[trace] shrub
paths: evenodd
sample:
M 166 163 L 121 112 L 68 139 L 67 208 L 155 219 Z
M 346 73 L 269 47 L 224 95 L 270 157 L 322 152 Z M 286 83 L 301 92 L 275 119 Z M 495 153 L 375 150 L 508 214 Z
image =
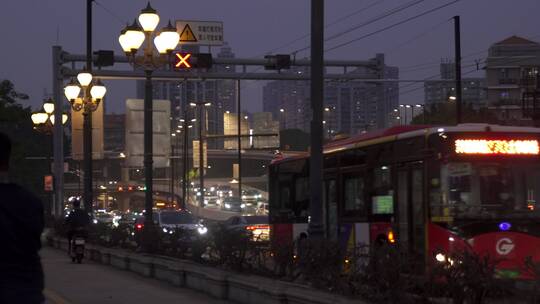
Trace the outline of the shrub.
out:
M 433 264 L 431 273 L 432 281 L 437 282 L 432 291 L 436 294 L 446 296 L 452 298 L 454 304 L 469 303 L 474 303 L 478 304 L 483 303 L 488 295 L 501 295 L 504 291 L 502 281 L 496 279 L 496 265 L 500 262 L 487 255 L 480 255 L 470 251 L 466 250 L 459 252 L 453 253 L 442 262 L 437 262 Z

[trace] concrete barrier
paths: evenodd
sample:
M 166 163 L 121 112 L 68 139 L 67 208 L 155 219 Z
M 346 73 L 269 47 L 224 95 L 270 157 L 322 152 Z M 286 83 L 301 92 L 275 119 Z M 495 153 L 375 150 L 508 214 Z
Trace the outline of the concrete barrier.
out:
M 130 260 L 127 255 L 122 253 L 116 252 L 111 252 L 110 257 L 110 265 L 114 267 L 115 268 L 122 270 L 130 270 Z
M 203 265 L 190 261 L 154 255 L 139 254 L 117 249 L 110 249 L 88 244 L 86 250 L 87 258 L 101 264 L 108 265 L 118 269 L 134 272 L 146 277 L 151 277 L 178 287 L 184 287 L 201 291 L 220 299 L 229 300 L 239 303 L 246 304 L 250 303 L 265 304 L 356 304 L 368 303 L 358 299 L 351 299 L 338 295 L 316 290 L 308 286 L 276 280 L 259 276 L 240 274 L 213 267 Z M 51 244 L 56 248 L 67 248 L 67 241 L 59 238 L 54 238 L 43 243 Z
M 186 278 L 185 273 L 182 267 L 181 263 L 174 262 L 167 259 L 160 258 L 154 260 L 154 277 L 159 280 L 167 282 L 175 286 L 180 287 L 185 287 L 186 283 Z

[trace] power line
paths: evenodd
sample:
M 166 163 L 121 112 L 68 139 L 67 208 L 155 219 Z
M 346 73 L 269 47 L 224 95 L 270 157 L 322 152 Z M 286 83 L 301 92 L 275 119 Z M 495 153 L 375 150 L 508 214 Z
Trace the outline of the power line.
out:
M 440 61 L 430 61 L 428 62 L 422 63 L 409 66 L 401 67 L 400 68 L 400 72 L 405 71 L 414 71 L 408 68 L 424 67 L 426 68 L 417 69 L 420 70 L 427 69 L 429 65 L 431 67 L 435 66 L 439 66 L 440 65 Z M 489 48 L 488 50 L 484 49 L 484 50 L 475 51 L 462 56 L 462 58 L 465 58 L 484 53 L 488 52 Z M 528 37 L 528 39 L 534 39 L 540 37 L 540 35 L 538 35 L 534 36 Z M 474 62 L 477 59 L 473 59 Z
M 400 68 L 400 72 L 413 72 L 423 70 L 431 69 L 435 66 L 440 66 L 441 62 L 437 62 L 439 63 L 433 64 L 419 65 L 418 67 L 404 68 L 405 69 Z M 462 63 L 476 63 L 476 59 L 471 59 L 473 60 L 462 60 Z
M 325 39 L 325 41 L 329 41 L 340 37 L 346 34 L 365 26 L 397 13 L 405 10 L 420 3 L 426 1 L 424 0 L 416 0 L 409 2 L 388 11 L 379 16 L 360 24 L 343 31 L 335 34 Z
M 325 42 L 341 37 L 341 36 L 360 28 L 373 23 L 400 12 L 406 10 L 406 9 L 425 1 L 426 0 L 416 0 L 409 2 L 402 5 L 389 10 L 380 15 L 377 16 L 367 21 L 360 24 L 354 26 L 344 31 L 335 34 L 325 39 Z M 291 53 L 297 53 L 306 50 L 310 49 L 310 45 L 301 48 L 296 50 Z
M 121 24 L 124 25 L 128 24 L 127 23 L 127 22 L 116 14 L 111 10 L 106 7 L 101 3 L 95 0 L 93 0 L 94 4 L 95 2 L 97 6 L 101 7 L 104 11 L 108 13 Z
M 343 43 L 337 45 L 328 49 L 325 49 L 325 53 L 342 47 L 358 41 L 363 39 L 377 34 L 387 30 L 403 24 L 421 17 L 433 12 L 434 12 L 461 1 L 462 0 L 455 0 L 453 1 L 445 4 L 426 11 L 424 12 L 391 25 L 370 33 Z
M 339 18 L 338 18 L 332 22 L 325 25 L 325 29 L 330 27 L 343 21 L 351 17 L 368 10 L 371 8 L 384 2 L 384 0 L 376 0 L 370 4 L 357 10 Z M 282 45 L 272 49 L 265 53 L 261 55 L 260 56 L 275 52 L 275 51 L 289 46 L 293 44 L 306 38 L 310 37 L 310 33 L 307 33 L 292 40 Z
M 389 54 L 387 53 L 392 53 L 396 50 L 412 42 L 417 40 L 430 33 L 434 31 L 444 24 L 448 23 L 448 20 L 444 20 L 444 21 L 437 24 L 429 28 L 428 30 L 416 35 L 409 39 L 401 43 L 396 46 L 392 47 L 390 51 L 386 51 L 383 53 Z

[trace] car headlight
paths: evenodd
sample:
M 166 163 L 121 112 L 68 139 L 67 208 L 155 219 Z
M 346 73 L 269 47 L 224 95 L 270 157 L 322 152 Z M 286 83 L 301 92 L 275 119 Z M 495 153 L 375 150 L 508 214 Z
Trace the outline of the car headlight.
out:
M 98 220 L 97 219 L 93 219 L 93 223 L 96 224 L 98 223 Z
M 162 229 L 164 233 L 167 233 L 168 232 L 167 228 L 164 228 Z
M 242 205 L 239 207 L 244 208 L 247 206 L 245 204 L 240 204 Z
M 443 254 L 441 253 L 437 253 L 439 254 L 436 254 L 435 258 L 438 262 L 442 263 L 446 261 L 446 256 Z
M 208 200 L 204 200 L 204 205 L 207 205 L 208 204 Z
M 202 235 L 207 233 L 208 231 L 208 229 L 204 226 L 202 226 L 197 229 L 198 233 Z
M 227 203 L 225 203 L 225 208 L 231 208 L 231 205 Z
M 221 204 L 221 200 L 219 199 L 217 199 L 216 202 L 216 204 L 219 204 L 217 205 Z
M 258 198 L 262 198 L 262 194 L 258 194 L 257 196 Z
M 246 195 L 242 195 L 242 199 L 246 199 L 248 197 Z

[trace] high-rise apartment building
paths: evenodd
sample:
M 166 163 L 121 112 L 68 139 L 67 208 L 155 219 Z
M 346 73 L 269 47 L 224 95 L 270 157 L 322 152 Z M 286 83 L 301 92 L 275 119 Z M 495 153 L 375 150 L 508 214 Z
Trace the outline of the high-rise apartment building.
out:
M 488 106 L 498 118 L 508 124 L 525 125 L 532 124 L 531 120 L 523 115 L 523 98 L 527 98 L 526 92 L 531 89 L 529 83 L 538 84 L 539 73 L 540 69 L 540 44 L 536 42 L 517 36 L 512 36 L 492 45 L 489 49 L 486 67 Z
M 440 63 L 440 68 L 441 80 L 431 80 L 424 82 L 424 104 L 427 106 L 449 102 L 451 96 L 455 96 L 455 81 L 451 81 L 455 79 L 455 64 L 448 60 L 446 60 Z M 476 109 L 486 106 L 487 101 L 486 86 L 486 78 L 470 77 L 462 78 L 462 98 L 463 104 L 471 106 Z
M 274 120 L 271 112 L 258 112 L 252 114 L 252 129 L 250 129 L 250 138 L 250 146 L 257 149 L 264 149 L 279 148 L 280 143 L 279 138 L 279 122 Z M 274 134 L 277 136 L 267 136 L 266 135 Z M 265 136 L 256 136 L 258 135 L 265 135 Z
M 329 138 L 338 133 L 354 134 L 366 130 L 383 128 L 391 124 L 389 114 L 399 103 L 399 88 L 397 82 L 385 82 L 377 83 L 354 80 L 345 82 L 336 81 L 326 82 L 324 93 L 324 124 L 325 132 Z M 308 81 L 270 81 L 263 89 L 263 112 L 272 112 L 274 116 L 280 123 L 281 130 L 294 128 L 309 132 L 311 116 L 310 99 L 310 87 Z M 399 75 L 398 67 L 389 67 L 384 64 L 384 54 L 377 54 L 376 58 L 370 59 L 375 63 L 376 69 L 365 67 L 358 68 L 350 72 L 357 74 L 366 79 L 397 79 Z M 304 68 L 293 68 L 288 73 L 308 73 L 310 69 Z

